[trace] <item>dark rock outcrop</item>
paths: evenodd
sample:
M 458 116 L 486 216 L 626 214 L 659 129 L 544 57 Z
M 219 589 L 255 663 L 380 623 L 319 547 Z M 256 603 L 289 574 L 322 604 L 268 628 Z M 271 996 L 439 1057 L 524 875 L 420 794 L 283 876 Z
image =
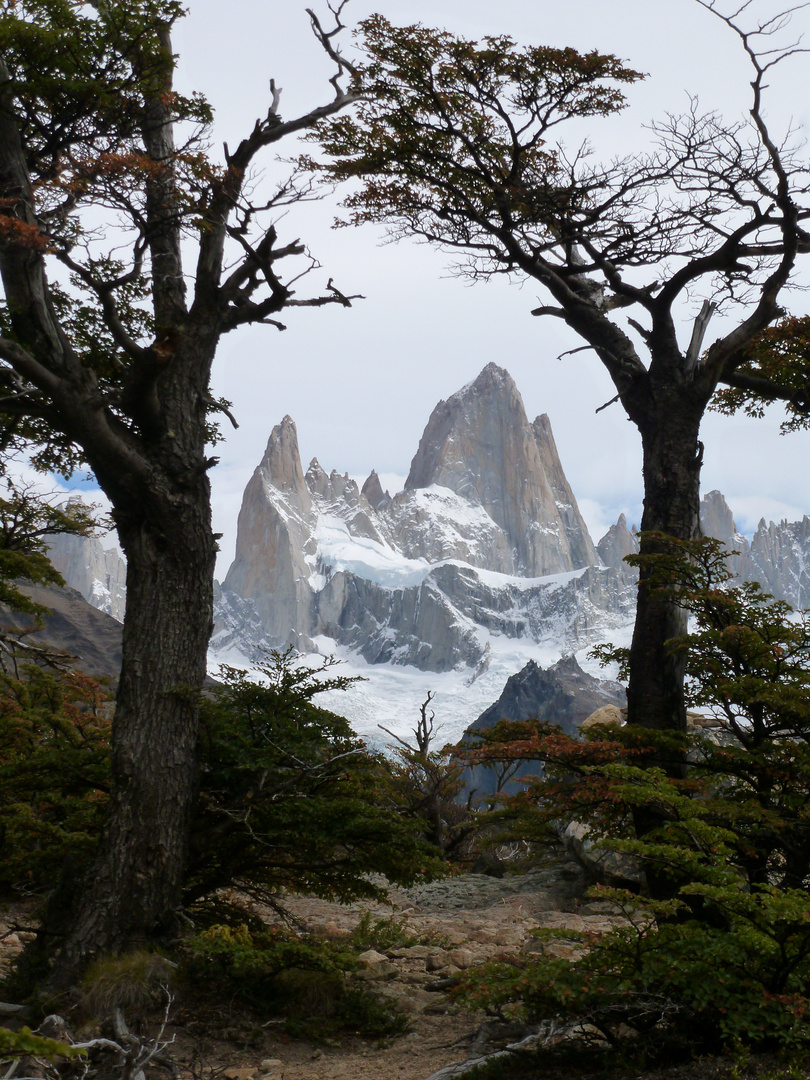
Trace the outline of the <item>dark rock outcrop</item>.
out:
M 616 682 L 597 679 L 583 671 L 574 656 L 567 656 L 545 670 L 532 660 L 519 672 L 509 678 L 499 699 L 480 715 L 465 732 L 464 742 L 474 743 L 476 732 L 489 730 L 503 719 L 512 721 L 541 720 L 558 725 L 567 734 L 575 736 L 581 723 L 598 709 L 609 704 L 624 708 L 626 701 L 624 689 Z M 466 771 L 465 785 L 482 796 L 496 791 L 497 777 L 496 771 L 481 765 Z M 519 775 L 536 775 L 540 767 L 538 763 L 527 762 L 519 774 L 505 787 L 508 792 L 520 790 Z

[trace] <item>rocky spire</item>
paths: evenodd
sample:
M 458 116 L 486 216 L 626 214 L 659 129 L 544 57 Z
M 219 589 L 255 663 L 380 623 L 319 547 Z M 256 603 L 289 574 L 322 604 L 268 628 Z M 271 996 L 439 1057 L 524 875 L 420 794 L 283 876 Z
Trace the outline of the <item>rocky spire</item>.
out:
M 702 497 L 700 507 L 700 519 L 702 529 L 705 535 L 725 542 L 733 540 L 737 534 L 737 527 L 733 519 L 732 512 L 721 492 L 713 489 Z
M 272 431 L 262 460 L 247 485 L 239 514 L 235 558 L 223 583 L 225 588 L 255 603 L 257 613 L 272 640 L 296 644 L 305 626 L 294 626 L 289 612 L 309 610 L 308 590 L 309 568 L 306 557 L 314 558 L 315 546 L 312 530 L 314 519 L 311 499 L 302 468 L 295 424 L 288 415 Z
M 362 486 L 361 492 L 373 509 L 378 510 L 391 503 L 391 496 L 387 491 L 383 491 L 379 477 L 376 470 L 372 470 Z
M 533 577 L 574 569 L 596 562 L 593 545 L 560 465 L 548 418 L 540 416 L 533 427 L 528 421 L 522 400 L 510 373 L 490 362 L 475 380 L 435 408 L 424 431 L 405 486 L 407 490 L 441 486 L 482 507 L 504 532 L 514 552 L 515 570 Z
M 605 566 L 618 568 L 622 566 L 624 558 L 630 554 L 635 554 L 639 549 L 639 542 L 634 533 L 628 528 L 626 516 L 622 513 L 615 525 L 611 526 L 606 534 L 598 543 L 597 550 L 600 557 Z

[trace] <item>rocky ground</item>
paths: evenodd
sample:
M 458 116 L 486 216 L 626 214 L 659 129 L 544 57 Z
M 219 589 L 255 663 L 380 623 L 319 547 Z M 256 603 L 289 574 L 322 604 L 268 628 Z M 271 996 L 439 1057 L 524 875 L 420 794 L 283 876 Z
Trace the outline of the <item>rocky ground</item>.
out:
M 187 1013 L 180 1001 L 169 1037 L 176 1038 L 170 1053 L 180 1066 L 181 1076 L 196 1080 L 362 1080 L 423 1080 L 451 1076 L 458 1065 L 493 1049 L 484 1015 L 463 1011 L 449 1001 L 441 987 L 470 966 L 533 947 L 530 931 L 536 927 L 562 927 L 600 932 L 615 924 L 616 917 L 605 905 L 582 898 L 586 880 L 574 862 L 562 858 L 547 867 L 499 879 L 473 873 L 390 893 L 389 903 L 361 903 L 345 906 L 300 896 L 285 897 L 285 907 L 307 928 L 336 938 L 351 931 L 367 911 L 374 920 L 395 916 L 425 943 L 365 953 L 365 980 L 377 991 L 394 999 L 409 1018 L 409 1032 L 395 1039 L 378 1041 L 349 1039 L 333 1046 L 286 1039 L 276 1034 L 271 1021 L 257 1043 L 254 1024 L 241 1023 L 238 1009 L 205 1016 Z M 751 1063 L 745 1068 L 722 1061 L 704 1061 L 659 1072 L 615 1073 L 615 1080 L 742 1080 L 765 1075 L 771 1063 Z M 9 924 L 24 925 L 28 915 L 25 904 L 0 914 L 0 962 L 18 951 L 27 931 L 9 933 Z

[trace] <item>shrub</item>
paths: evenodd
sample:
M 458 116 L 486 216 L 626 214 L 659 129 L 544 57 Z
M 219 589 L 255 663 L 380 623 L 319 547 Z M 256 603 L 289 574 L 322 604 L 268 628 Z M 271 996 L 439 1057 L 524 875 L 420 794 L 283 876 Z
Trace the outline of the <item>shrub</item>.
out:
M 385 888 L 378 876 L 405 885 L 440 869 L 439 860 L 419 835 L 418 827 L 398 811 L 389 793 L 387 764 L 382 756 L 369 752 L 345 719 L 312 703 L 315 696 L 325 690 L 343 688 L 354 680 L 326 675 L 333 663 L 327 659 L 320 668 L 296 666 L 291 651 L 274 653 L 256 669 L 262 678 L 258 682 L 231 668 L 220 669 L 221 684 L 204 704 L 201 746 L 203 772 L 199 805 L 192 838 L 192 861 L 186 895 L 188 903 L 233 884 L 264 900 L 281 887 L 345 901 L 359 897 L 384 898 Z
M 400 1033 L 405 1027 L 405 1019 L 392 1003 L 377 998 L 365 988 L 352 983 L 350 976 L 361 968 L 354 950 L 314 936 L 293 935 L 276 926 L 256 934 L 243 925 L 238 927 L 214 926 L 184 943 L 180 972 L 190 987 L 204 986 L 208 992 L 238 1000 L 250 1007 L 285 1017 L 285 1028 L 290 1035 L 322 1038 L 344 1033 L 378 1037 Z
M 13 1031 L 0 1027 L 0 1061 L 7 1059 L 15 1059 L 28 1056 L 40 1057 L 52 1061 L 60 1057 L 71 1058 L 81 1056 L 81 1051 L 61 1042 L 33 1034 L 26 1026 L 19 1031 Z M 12 1069 L 8 1072 L 7 1076 L 13 1076 L 16 1070 Z
M 176 965 L 160 955 L 144 950 L 140 950 L 113 957 L 107 957 L 94 961 L 85 972 L 81 980 L 82 1004 L 90 1014 L 100 1017 L 107 1016 L 113 1009 L 141 1013 L 166 1003 L 169 987 L 174 983 Z
M 109 733 L 105 688 L 80 672 L 49 672 L 32 665 L 25 668 L 20 679 L 0 671 L 0 888 L 18 887 L 26 891 L 39 891 L 52 887 L 63 866 L 69 867 L 70 876 L 80 875 L 95 848 L 105 809 L 110 778 Z
M 418 944 L 421 939 L 410 929 L 405 921 L 394 917 L 373 919 L 369 912 L 365 912 L 349 937 L 350 944 L 360 952 L 373 949 L 383 952 L 397 947 L 408 947 Z

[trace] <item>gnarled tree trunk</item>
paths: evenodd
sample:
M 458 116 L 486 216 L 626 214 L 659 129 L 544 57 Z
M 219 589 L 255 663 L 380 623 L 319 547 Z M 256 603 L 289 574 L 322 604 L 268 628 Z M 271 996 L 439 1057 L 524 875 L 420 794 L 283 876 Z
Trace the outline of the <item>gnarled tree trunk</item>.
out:
M 664 394 L 656 410 L 640 424 L 643 454 L 644 500 L 642 522 L 641 555 L 653 555 L 661 547 L 649 533 L 661 533 L 680 540 L 690 540 L 700 535 L 699 505 L 702 446 L 698 439 L 700 420 L 705 406 Z M 650 583 L 651 568 L 642 564 L 639 579 L 636 618 L 630 652 L 628 696 L 628 720 L 652 730 L 686 730 L 684 691 L 685 654 L 670 649 L 667 643 L 686 634 L 687 613 L 669 598 L 660 597 Z
M 159 938 L 172 929 L 173 914 L 180 908 L 193 803 L 197 790 L 198 691 L 204 679 L 207 645 L 212 627 L 212 587 L 215 546 L 210 524 L 209 501 L 204 492 L 177 512 L 167 531 L 135 517 L 118 526 L 127 557 L 127 612 L 123 640 L 123 665 L 113 726 L 113 785 L 107 828 L 57 967 L 69 975 L 96 953 Z

